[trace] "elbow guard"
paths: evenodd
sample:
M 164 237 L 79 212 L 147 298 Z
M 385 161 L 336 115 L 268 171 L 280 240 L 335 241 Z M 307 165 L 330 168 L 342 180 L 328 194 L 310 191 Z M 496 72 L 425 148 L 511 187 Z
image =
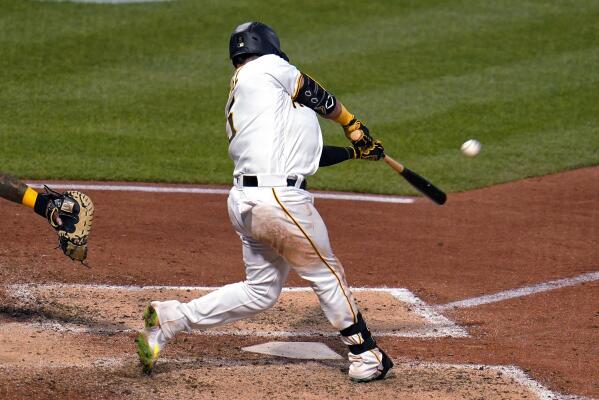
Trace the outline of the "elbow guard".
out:
M 302 73 L 302 84 L 299 88 L 293 100 L 305 106 L 310 108 L 322 116 L 326 116 L 332 112 L 335 108 L 337 101 L 334 95 L 330 93 L 317 82 L 309 76 Z

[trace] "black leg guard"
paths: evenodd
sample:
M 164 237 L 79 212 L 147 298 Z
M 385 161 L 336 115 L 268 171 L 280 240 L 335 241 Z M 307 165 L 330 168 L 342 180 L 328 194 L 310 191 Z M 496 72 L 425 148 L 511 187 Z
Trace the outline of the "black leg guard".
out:
M 347 338 L 357 335 L 356 344 L 349 344 L 344 341 L 348 346 L 350 352 L 354 354 L 360 354 L 366 351 L 374 349 L 376 347 L 376 343 L 366 325 L 366 324 L 360 312 L 357 315 L 357 322 L 354 324 L 340 331 L 341 335 Z
M 389 358 L 385 352 L 379 349 L 379 350 L 383 356 L 382 363 L 383 368 L 380 375 L 375 379 L 379 380 L 384 379 L 389 371 L 394 365 L 394 364 L 390 358 Z

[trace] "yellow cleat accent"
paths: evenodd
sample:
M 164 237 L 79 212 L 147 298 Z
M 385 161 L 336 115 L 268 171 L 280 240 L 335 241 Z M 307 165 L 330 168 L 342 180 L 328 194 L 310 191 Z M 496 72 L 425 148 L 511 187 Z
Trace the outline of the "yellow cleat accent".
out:
M 157 313 L 152 305 L 148 305 L 144 312 L 143 316 L 144 324 L 146 328 L 150 328 L 160 326 Z
M 152 371 L 159 354 L 160 349 L 158 345 L 156 345 L 152 348 L 148 342 L 148 338 L 145 331 L 141 331 L 137 336 L 135 340 L 137 347 L 137 353 L 144 372 L 149 375 Z

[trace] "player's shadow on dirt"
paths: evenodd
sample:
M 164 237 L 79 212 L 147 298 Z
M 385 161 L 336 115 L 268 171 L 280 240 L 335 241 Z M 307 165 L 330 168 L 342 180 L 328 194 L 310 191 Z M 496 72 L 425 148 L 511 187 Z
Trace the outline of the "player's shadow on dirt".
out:
M 16 322 L 50 323 L 55 322 L 61 325 L 70 324 L 80 326 L 93 332 L 99 334 L 110 334 L 125 331 L 128 329 L 125 324 L 98 320 L 80 315 L 81 310 L 71 306 L 63 305 L 49 305 L 37 304 L 31 305 L 27 304 L 17 305 L 6 303 L 0 305 L 0 315 L 5 319 L 12 320 Z
M 239 354 L 237 358 L 234 354 L 221 357 L 208 357 L 200 355 L 196 357 L 187 359 L 166 357 L 159 359 L 151 375 L 167 374 L 172 372 L 177 373 L 183 370 L 189 370 L 202 369 L 207 367 L 212 368 L 243 367 L 248 367 L 298 365 L 312 364 L 317 363 L 329 367 L 338 369 L 342 372 L 347 373 L 348 369 L 346 364 L 346 360 L 313 360 L 297 359 L 275 356 L 264 355 L 260 358 L 245 358 L 243 354 Z M 141 368 L 136 362 L 125 368 L 133 368 L 133 374 L 137 370 L 142 374 Z
M 308 331 L 315 330 L 313 331 L 330 330 L 332 333 L 334 330 L 328 322 L 322 310 L 319 306 L 309 306 L 301 310 L 301 314 L 296 314 L 293 319 L 289 323 L 290 327 L 299 331 Z

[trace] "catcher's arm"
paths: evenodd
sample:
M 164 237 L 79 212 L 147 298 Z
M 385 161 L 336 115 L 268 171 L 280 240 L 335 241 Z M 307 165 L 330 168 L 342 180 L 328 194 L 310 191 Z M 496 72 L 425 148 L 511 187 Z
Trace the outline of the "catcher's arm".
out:
M 0 173 L 0 196 L 11 201 L 22 204 L 34 210 L 34 212 L 47 219 L 50 224 L 57 232 L 59 239 L 59 246 L 67 256 L 74 260 L 83 261 L 87 258 L 87 240 L 90 232 L 93 219 L 94 207 L 90 198 L 85 194 L 75 191 L 68 191 L 62 194 L 53 191 L 46 187 L 46 193 L 39 193 L 24 183 L 9 175 Z
M 32 209 L 36 210 L 36 203 L 41 206 L 41 201 L 44 200 L 40 197 L 38 192 L 19 180 L 7 174 L 0 173 L 0 196 L 6 199 L 26 206 Z M 46 217 L 45 212 L 41 214 L 38 212 L 41 216 Z M 54 221 L 58 224 L 62 221 Z M 38 207 L 39 210 L 42 207 Z

